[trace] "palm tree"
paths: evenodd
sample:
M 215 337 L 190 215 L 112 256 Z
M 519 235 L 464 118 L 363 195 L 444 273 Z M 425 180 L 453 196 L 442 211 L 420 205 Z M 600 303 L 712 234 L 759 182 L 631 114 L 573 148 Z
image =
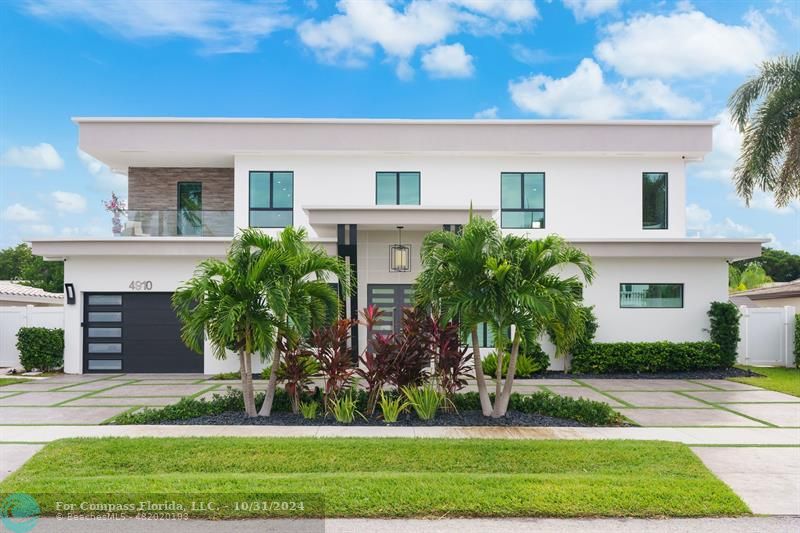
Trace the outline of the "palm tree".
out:
M 328 280 L 335 277 L 343 294 L 349 294 L 351 271 L 341 258 L 329 256 L 322 248 L 308 243 L 306 230 L 289 227 L 282 231 L 277 241 L 263 235 L 258 239 L 268 242 L 274 242 L 280 250 L 280 259 L 262 272 L 267 289 L 267 301 L 278 323 L 277 335 L 282 338 L 308 338 L 312 331 L 322 326 L 330 325 L 338 318 L 339 302 L 337 291 L 332 287 Z M 284 344 L 280 341 L 270 345 L 272 349 L 270 376 L 265 399 L 259 412 L 259 416 L 270 416 L 281 362 L 281 351 L 273 348 Z
M 475 370 L 482 410 L 485 416 L 501 417 L 505 415 L 510 398 L 520 348 L 536 341 L 547 330 L 554 331 L 553 341 L 559 353 L 564 353 L 582 333 L 584 321 L 579 295 L 582 287 L 581 276 L 586 283 L 592 282 L 594 272 L 589 257 L 554 234 L 538 241 L 511 235 L 503 236 L 495 222 L 472 217 L 460 235 L 447 232 L 436 232 L 427 236 L 422 247 L 423 270 L 417 280 L 418 305 L 429 305 L 445 320 L 458 320 L 463 333 L 471 335 Z M 494 331 L 497 344 L 498 368 L 495 403 L 491 403 L 480 362 L 478 326 L 483 321 Z M 560 272 L 569 265 L 576 267 L 580 275 L 561 277 Z M 502 379 L 503 355 L 508 348 L 510 352 L 506 376 Z
M 172 297 L 173 306 L 182 324 L 181 336 L 185 344 L 195 352 L 203 354 L 205 335 L 213 344 L 214 356 L 226 360 L 229 350 L 238 354 L 240 362 L 240 372 L 246 412 L 248 416 L 256 416 L 252 376 L 251 359 L 255 352 L 270 353 L 274 346 L 276 332 L 279 324 L 273 311 L 267 304 L 268 285 L 264 275 L 266 269 L 277 262 L 282 262 L 282 251 L 274 242 L 264 241 L 258 231 L 248 229 L 238 238 L 234 239 L 225 260 L 207 259 L 199 264 L 192 278 L 179 287 Z
M 744 83 L 731 95 L 728 104 L 733 120 L 743 135 L 742 152 L 734 172 L 734 179 L 738 194 L 749 204 L 755 188 L 775 193 L 776 206 L 781 207 L 788 205 L 791 200 L 800 198 L 800 53 L 789 57 L 782 56 L 762 63 L 758 74 Z M 758 104 L 757 110 L 752 110 Z

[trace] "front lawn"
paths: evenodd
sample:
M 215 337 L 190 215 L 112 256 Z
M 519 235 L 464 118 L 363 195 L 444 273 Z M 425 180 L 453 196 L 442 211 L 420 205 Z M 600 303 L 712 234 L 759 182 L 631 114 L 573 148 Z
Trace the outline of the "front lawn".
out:
M 169 493 L 185 504 L 215 492 L 215 501 L 230 504 L 243 499 L 277 501 L 305 499 L 309 503 L 303 509 L 279 507 L 268 513 L 254 511 L 238 512 L 227 506 L 215 512 L 199 511 L 192 515 L 225 518 L 253 516 L 323 516 L 319 500 L 324 501 L 324 517 L 454 517 L 543 516 L 566 517 L 601 516 L 702 516 L 748 514 L 747 506 L 725 485 L 714 477 L 687 447 L 677 443 L 625 441 L 541 441 L 460 439 L 276 438 L 107 438 L 103 439 L 71 439 L 52 442 L 0 485 L 0 493 L 27 492 L 37 498 L 45 514 L 53 514 L 57 496 L 111 503 L 125 495 L 138 501 L 145 495 Z
M 751 370 L 765 377 L 743 377 L 729 378 L 730 380 L 755 386 L 796 396 L 800 396 L 800 369 L 796 368 L 749 367 L 743 366 L 740 368 Z
M 1 379 L 0 377 L 0 387 L 27 382 L 32 380 L 20 378 L 18 378 L 2 377 Z

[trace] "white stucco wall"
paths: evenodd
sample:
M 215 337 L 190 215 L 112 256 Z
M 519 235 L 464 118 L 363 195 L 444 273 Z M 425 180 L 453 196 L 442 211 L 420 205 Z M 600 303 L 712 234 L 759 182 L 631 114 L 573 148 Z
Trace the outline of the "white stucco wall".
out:
M 440 155 L 418 154 L 405 156 L 376 154 L 368 155 L 308 155 L 277 154 L 272 156 L 237 156 L 235 160 L 235 227 L 244 229 L 248 224 L 249 172 L 253 170 L 290 170 L 294 172 L 294 224 L 308 227 L 308 216 L 302 207 L 335 206 L 375 206 L 375 171 L 421 171 L 421 206 L 466 208 L 470 205 L 500 209 L 500 176 L 502 172 L 545 172 L 546 228 L 526 231 L 534 238 L 556 232 L 568 238 L 650 238 L 685 236 L 685 191 L 684 162 L 680 158 L 606 157 L 548 157 L 493 155 Z M 669 228 L 665 230 L 642 230 L 642 176 L 643 172 L 669 172 Z M 319 228 L 310 228 L 311 236 L 332 236 L 330 231 L 320 235 Z

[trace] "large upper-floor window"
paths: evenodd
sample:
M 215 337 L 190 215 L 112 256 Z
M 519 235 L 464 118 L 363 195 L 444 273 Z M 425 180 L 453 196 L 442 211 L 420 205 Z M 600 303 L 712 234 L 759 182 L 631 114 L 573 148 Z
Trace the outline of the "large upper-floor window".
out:
M 683 284 L 671 283 L 622 283 L 620 286 L 620 308 L 683 308 L 684 288 Z
M 376 172 L 376 205 L 420 205 L 420 172 Z
M 251 171 L 249 175 L 249 227 L 264 228 L 281 228 L 293 225 L 293 172 L 287 171 Z
M 661 172 L 645 172 L 643 176 L 642 191 L 643 189 L 643 229 L 668 229 L 668 174 Z
M 503 172 L 501 176 L 501 227 L 508 228 L 538 229 L 545 227 L 545 174 L 541 172 Z

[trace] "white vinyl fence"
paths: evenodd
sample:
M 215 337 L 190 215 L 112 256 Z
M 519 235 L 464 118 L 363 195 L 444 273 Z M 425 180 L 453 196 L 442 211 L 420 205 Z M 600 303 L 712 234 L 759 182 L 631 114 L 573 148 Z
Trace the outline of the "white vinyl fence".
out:
M 790 367 L 794 366 L 794 326 L 796 309 L 792 306 L 769 308 L 750 308 L 741 305 L 740 334 L 741 338 L 738 353 L 738 363 L 759 366 L 777 366 Z
M 18 330 L 23 327 L 33 327 L 64 328 L 64 307 L 37 307 L 29 305 L 24 307 L 0 307 L 0 367 L 20 367 L 19 356 L 16 346 Z

